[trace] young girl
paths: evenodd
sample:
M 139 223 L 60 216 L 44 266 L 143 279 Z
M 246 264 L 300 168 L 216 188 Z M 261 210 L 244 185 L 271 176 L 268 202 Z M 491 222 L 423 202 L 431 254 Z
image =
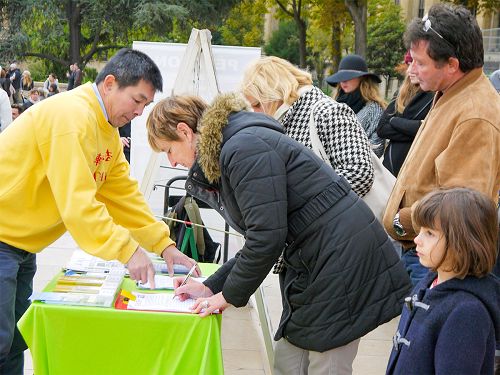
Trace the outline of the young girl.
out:
M 498 225 L 496 207 L 488 197 L 474 190 L 462 188 L 454 188 L 435 191 L 425 196 L 416 206 L 413 213 L 414 222 L 420 227 L 419 235 L 415 238 L 416 248 L 421 264 L 431 269 L 427 277 L 416 286 L 411 297 L 406 298 L 398 329 L 393 339 L 393 349 L 388 363 L 387 374 L 494 374 L 495 343 L 500 337 L 500 280 L 491 274 L 497 255 Z

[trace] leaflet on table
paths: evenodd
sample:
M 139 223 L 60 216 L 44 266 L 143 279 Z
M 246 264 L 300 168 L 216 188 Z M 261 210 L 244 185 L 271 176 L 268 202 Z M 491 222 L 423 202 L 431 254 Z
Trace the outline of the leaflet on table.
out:
M 76 274 L 67 272 L 57 278 L 53 291 L 49 292 L 45 292 L 33 293 L 30 299 L 42 301 L 46 303 L 57 304 L 109 307 L 113 305 L 114 300 L 123 280 L 125 274 L 124 270 L 115 270 L 105 274 L 87 273 Z
M 120 262 L 115 260 L 111 261 L 107 261 L 89 254 L 80 249 L 74 250 L 74 252 L 66 268 L 74 271 L 91 272 L 101 272 L 106 273 L 116 269 L 123 269 L 128 275 L 128 271 L 124 265 Z M 157 273 L 168 273 L 167 265 L 163 259 L 155 254 L 147 252 Z M 178 264 L 174 264 L 174 274 L 185 274 L 190 270 L 186 267 Z
M 155 275 L 155 290 L 162 289 L 173 290 L 174 288 L 173 279 L 175 278 L 165 275 Z M 148 281 L 146 284 L 139 281 L 137 284 L 138 288 L 145 289 L 151 289 Z M 199 277 L 197 278 L 191 278 L 194 280 L 200 282 L 206 281 L 206 277 Z
M 97 294 L 71 293 L 59 292 L 39 292 L 33 294 L 30 298 L 32 301 L 37 300 L 49 304 L 58 304 L 69 305 L 84 306 L 107 307 L 112 307 L 115 298 L 114 295 L 108 296 Z
M 192 313 L 191 307 L 195 304 L 195 300 L 189 299 L 181 301 L 177 298 L 173 298 L 173 294 L 159 293 L 146 293 L 132 292 L 136 296 L 136 300 L 128 300 L 127 304 L 120 307 L 129 310 L 159 311 L 177 312 Z M 220 313 L 217 309 L 214 313 Z

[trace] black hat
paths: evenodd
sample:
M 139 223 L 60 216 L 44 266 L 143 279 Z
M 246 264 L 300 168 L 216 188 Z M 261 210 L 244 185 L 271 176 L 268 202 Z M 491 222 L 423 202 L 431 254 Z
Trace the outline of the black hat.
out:
M 340 62 L 339 66 L 339 70 L 334 74 L 326 78 L 326 82 L 334 87 L 337 83 L 350 80 L 356 78 L 364 76 L 368 76 L 374 80 L 375 82 L 380 83 L 381 79 L 376 75 L 372 73 L 368 72 L 367 65 L 363 57 L 353 54 L 344 57 Z

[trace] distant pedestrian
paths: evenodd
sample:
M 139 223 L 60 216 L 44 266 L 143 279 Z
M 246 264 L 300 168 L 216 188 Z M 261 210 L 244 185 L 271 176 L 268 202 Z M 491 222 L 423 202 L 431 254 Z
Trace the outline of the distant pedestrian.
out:
M 29 94 L 29 91 L 33 89 L 34 87 L 34 82 L 31 76 L 31 73 L 27 70 L 25 70 L 22 74 L 21 87 L 22 89 L 23 101 L 26 100 Z
M 67 91 L 72 90 L 74 87 L 74 82 L 75 78 L 74 71 L 74 64 L 72 64 L 69 66 L 69 70 L 66 74 L 67 78 L 68 78 Z
M 39 90 L 35 88 L 35 89 L 30 90 L 27 101 L 23 104 L 23 110 L 26 110 L 32 106 L 40 101 L 40 95 Z
M 58 93 L 59 93 L 59 91 L 58 87 L 55 83 L 51 83 L 49 87 L 49 94 L 48 92 L 47 97 L 50 97 Z
M 16 103 L 17 104 L 12 104 L 11 107 L 12 120 L 14 120 L 24 111 L 22 106 L 21 105 Z
M 11 91 L 12 89 L 12 94 L 13 102 L 16 103 L 22 103 L 23 102 L 21 92 L 21 73 L 19 69 L 17 67 L 16 63 L 12 63 L 10 66 L 9 70 L 6 77 L 10 80 L 12 86 Z
M 74 86 L 75 88 L 81 85 L 83 76 L 83 72 L 82 71 L 79 67 L 79 65 L 76 61 L 73 65 L 74 71 Z
M 43 85 L 43 92 L 46 97 L 50 91 L 50 85 L 52 84 L 56 84 L 57 88 L 59 84 L 57 77 L 54 73 L 50 73 L 45 81 Z

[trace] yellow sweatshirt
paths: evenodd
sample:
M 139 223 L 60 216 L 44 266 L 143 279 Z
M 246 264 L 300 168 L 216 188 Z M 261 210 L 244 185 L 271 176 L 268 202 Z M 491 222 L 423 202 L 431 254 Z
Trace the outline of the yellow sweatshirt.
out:
M 107 260 L 117 259 L 123 263 L 127 262 L 139 244 L 146 249 L 159 254 L 174 242 L 170 239 L 168 225 L 155 219 L 138 188 L 138 183 L 129 177 L 129 166 L 123 154 L 118 131 L 107 122 L 90 83 L 70 91 L 53 96 L 33 106 L 8 127 L 0 136 L 0 241 L 32 253 L 40 251 L 58 238 L 68 230 L 81 248 L 91 254 Z

